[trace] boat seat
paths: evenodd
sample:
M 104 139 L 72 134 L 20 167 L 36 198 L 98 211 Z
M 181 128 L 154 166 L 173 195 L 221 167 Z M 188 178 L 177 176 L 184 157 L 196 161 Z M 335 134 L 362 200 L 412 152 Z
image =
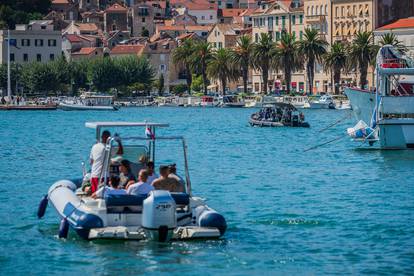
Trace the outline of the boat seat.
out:
M 173 198 L 177 205 L 189 205 L 190 200 L 190 196 L 186 193 L 176 192 L 178 193 L 171 193 L 172 198 Z

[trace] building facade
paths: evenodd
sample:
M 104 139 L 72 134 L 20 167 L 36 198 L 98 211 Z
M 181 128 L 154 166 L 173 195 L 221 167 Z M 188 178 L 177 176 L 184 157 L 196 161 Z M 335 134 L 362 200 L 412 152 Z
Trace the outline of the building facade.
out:
M 113 4 L 113 5 L 106 9 L 104 15 L 104 30 L 108 33 L 112 31 L 128 31 L 128 9 L 123 6 L 119 4 Z
M 374 28 L 378 28 L 387 24 L 389 24 L 397 20 L 414 16 L 414 0 L 375 0 L 374 2 L 375 20 Z
M 16 25 L 16 29 L 10 31 L 10 37 L 11 41 L 16 42 L 14 46 L 10 46 L 10 62 L 25 63 L 37 61 L 38 62 L 47 62 L 52 61 L 58 58 L 62 55 L 62 39 L 61 32 L 53 30 L 53 25 L 51 21 L 32 21 L 27 25 Z M 7 30 L 0 30 L 0 63 L 7 63 L 7 41 L 6 41 L 8 34 Z
M 268 1 L 261 4 L 259 8 L 254 11 L 251 15 L 253 23 L 252 32 L 253 42 L 258 42 L 260 38 L 261 33 L 266 33 L 270 35 L 275 42 L 279 41 L 283 32 L 294 34 L 297 40 L 302 39 L 305 24 L 304 23 L 304 13 L 303 6 L 300 1 Z M 272 70 L 269 75 L 268 91 L 279 90 L 285 90 L 287 85 L 283 83 L 283 72 L 274 70 Z M 291 89 L 293 91 L 304 93 L 305 89 L 305 75 L 303 71 L 292 72 Z M 265 84 L 263 82 L 261 72 L 253 70 L 252 76 L 253 92 L 260 93 L 262 92 Z

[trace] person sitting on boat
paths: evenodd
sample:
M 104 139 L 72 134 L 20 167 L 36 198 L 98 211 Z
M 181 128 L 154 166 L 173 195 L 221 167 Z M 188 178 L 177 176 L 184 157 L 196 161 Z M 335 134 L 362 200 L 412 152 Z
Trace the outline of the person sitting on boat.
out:
M 119 173 L 120 181 L 120 187 L 123 189 L 125 189 L 128 184 L 132 184 L 136 182 L 136 179 L 134 175 L 131 170 L 130 163 L 128 160 L 124 159 L 125 160 L 120 161 L 119 167 L 120 175 Z
M 101 176 L 104 160 L 105 150 L 105 146 L 108 139 L 111 135 L 109 131 L 106 130 L 102 132 L 101 138 L 101 142 L 96 143 L 92 148 L 90 153 L 91 173 L 91 191 L 92 193 L 96 192 L 99 184 L 99 177 Z M 121 141 L 117 139 L 118 145 L 118 150 L 116 154 L 121 155 L 123 154 L 123 147 Z
M 123 189 L 119 188 L 120 179 L 118 176 L 114 175 L 113 174 L 110 178 L 110 186 L 105 186 L 100 188 L 95 192 L 93 193 L 91 197 L 95 199 L 98 198 L 103 198 L 104 196 L 111 195 L 124 195 L 128 193 Z
M 138 182 L 128 186 L 127 190 L 127 194 L 136 195 L 147 195 L 150 191 L 154 190 L 154 187 L 150 184 L 148 182 L 148 171 L 144 169 L 145 170 L 140 170 L 140 171 L 138 175 Z
M 173 178 L 177 180 L 183 187 L 185 186 L 185 182 L 184 179 L 177 175 L 176 170 L 176 164 L 173 164 L 169 165 L 169 173 L 168 177 L 171 178 Z
M 147 182 L 151 184 L 153 181 L 159 177 L 155 172 L 154 169 L 155 165 L 154 167 L 154 163 L 153 161 L 149 161 L 147 164 L 148 179 Z
M 160 177 L 152 182 L 152 186 L 157 190 L 166 190 L 172 192 L 184 192 L 184 186 L 180 184 L 180 183 L 177 179 L 168 177 L 170 172 L 169 170 L 169 166 L 163 165 L 161 165 L 159 170 L 160 174 Z

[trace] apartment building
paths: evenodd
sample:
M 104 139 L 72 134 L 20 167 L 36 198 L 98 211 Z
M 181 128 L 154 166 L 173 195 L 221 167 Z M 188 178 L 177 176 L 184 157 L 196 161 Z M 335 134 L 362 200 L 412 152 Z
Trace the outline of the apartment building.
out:
M 321 37 L 331 44 L 331 21 L 332 17 L 331 6 L 331 0 L 309 0 L 304 2 L 305 24 L 305 28 L 310 28 L 318 30 Z M 332 77 L 330 73 L 324 71 L 321 64 L 317 63 L 315 67 L 315 74 L 312 94 L 317 94 L 323 92 L 325 93 L 333 91 L 332 84 Z M 306 91 L 308 91 L 309 84 L 307 80 L 306 85 Z
M 263 1 L 258 9 L 255 10 L 251 15 L 253 23 L 252 31 L 253 41 L 258 43 L 261 33 L 268 33 L 276 43 L 280 39 L 283 32 L 290 33 L 296 36 L 296 39 L 302 39 L 305 24 L 304 23 L 304 13 L 303 4 L 299 1 L 294 0 L 292 1 Z M 269 75 L 268 91 L 283 89 L 286 89 L 286 84 L 283 84 L 283 72 L 279 71 L 271 71 Z M 298 71 L 292 73 L 291 91 L 304 92 L 305 90 L 305 75 L 303 71 Z M 263 91 L 264 84 L 262 79 L 261 72 L 253 71 L 252 77 L 253 89 L 254 92 L 259 93 Z
M 237 24 L 216 24 L 213 28 L 209 33 L 207 37 L 207 42 L 211 43 L 212 47 L 216 49 L 227 48 L 231 48 L 235 46 L 236 45 L 237 37 L 241 35 L 243 31 L 243 27 Z
M 16 25 L 15 30 L 10 30 L 10 39 L 14 42 L 15 46 L 10 46 L 10 62 L 22 63 L 36 61 L 39 62 L 46 62 L 54 60 L 58 58 L 62 55 L 62 39 L 61 32 L 53 30 L 53 22 L 49 20 L 35 20 L 26 25 Z M 8 34 L 7 30 L 0 30 L 0 63 L 7 63 L 7 38 Z

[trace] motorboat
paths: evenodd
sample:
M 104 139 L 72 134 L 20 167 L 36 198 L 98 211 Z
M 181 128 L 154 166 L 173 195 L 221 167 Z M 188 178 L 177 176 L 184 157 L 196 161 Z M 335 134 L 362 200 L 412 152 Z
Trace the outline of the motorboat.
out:
M 380 149 L 401 149 L 414 148 L 414 61 L 408 57 L 402 54 L 390 45 L 384 45 L 379 51 L 377 55 L 375 72 L 376 76 L 376 89 L 372 91 L 356 88 L 346 88 L 345 93 L 350 101 L 357 124 L 353 127 L 348 129 L 348 133 L 355 141 L 368 144 L 371 146 L 378 145 Z
M 240 108 L 245 106 L 245 102 L 236 95 L 226 95 L 221 98 L 221 103 L 219 104 L 223 107 L 229 107 L 236 108 Z
M 332 96 L 325 94 L 327 95 L 322 95 L 319 99 L 315 100 L 309 101 L 309 108 L 312 109 L 335 109 L 335 104 L 334 100 Z
M 268 127 L 283 127 L 287 126 L 294 127 L 310 127 L 309 123 L 305 122 L 305 118 L 302 112 L 299 112 L 293 105 L 284 103 L 276 103 L 274 104 L 268 104 L 264 106 L 261 110 L 251 115 L 249 122 L 251 126 Z
M 204 95 L 206 96 L 202 96 L 201 99 L 200 106 L 203 107 L 215 107 L 219 105 L 219 102 L 217 97 L 208 95 Z
M 67 99 L 63 101 L 58 103 L 58 108 L 67 111 L 72 111 L 77 110 L 82 111 L 86 110 L 107 111 L 115 111 L 119 109 L 119 106 L 114 105 L 113 96 L 108 95 L 104 95 L 93 92 L 86 92 L 81 94 L 80 98 Z
M 159 107 L 176 107 L 180 106 L 179 99 L 179 98 L 174 96 L 171 96 L 167 97 L 161 97 L 157 99 L 157 103 Z
M 275 97 L 267 95 L 265 96 L 247 96 L 245 99 L 245 107 L 247 107 L 252 108 L 250 107 L 256 108 L 260 108 L 268 104 L 272 104 L 284 101 L 282 97 Z
M 168 127 L 168 124 L 143 122 L 87 122 L 84 126 L 95 130 L 95 138 L 101 137 L 101 131 L 115 128 L 121 131 L 127 129 L 127 133 L 133 133 L 135 129 L 145 129 L 142 135 L 135 135 L 122 138 L 123 148 L 122 159 L 130 161 L 131 167 L 137 166 L 136 161 L 138 156 L 144 156 L 156 164 L 167 160 L 171 161 L 171 147 L 176 142 L 182 149 L 182 157 L 183 169 L 185 192 L 180 193 L 163 190 L 153 190 L 147 195 L 138 196 L 128 194 L 116 195 L 108 193 L 101 198 L 93 198 L 83 189 L 88 183 L 88 173 L 83 168 L 83 178 L 76 180 L 60 180 L 51 185 L 48 191 L 39 204 L 38 213 L 39 218 L 44 216 L 49 201 L 61 219 L 59 230 L 59 237 L 66 238 L 71 227 L 79 236 L 87 240 L 102 239 L 119 239 L 152 240 L 164 242 L 174 239 L 180 240 L 187 239 L 203 239 L 218 238 L 225 233 L 227 226 L 224 217 L 216 211 L 205 204 L 202 198 L 193 196 L 188 165 L 186 140 L 181 136 L 158 136 L 158 129 Z M 102 172 L 100 176 L 100 187 L 107 187 L 110 173 L 116 174 L 113 164 L 115 157 L 111 154 L 118 148 L 114 145 L 120 136 L 108 137 L 105 149 Z M 164 143 L 168 145 L 164 149 L 160 146 Z M 157 153 L 165 151 L 165 155 Z
M 309 107 L 308 97 L 306 96 L 283 96 L 283 103 L 287 103 L 293 105 L 295 108 L 300 109 L 306 108 Z

